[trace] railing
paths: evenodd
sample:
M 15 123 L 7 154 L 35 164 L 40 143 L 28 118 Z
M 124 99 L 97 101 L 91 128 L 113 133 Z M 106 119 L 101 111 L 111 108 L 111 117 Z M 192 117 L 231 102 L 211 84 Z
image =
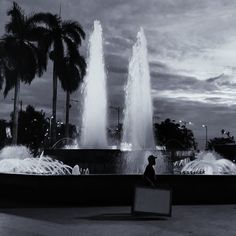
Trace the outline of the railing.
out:
M 195 158 L 195 151 L 174 151 L 171 155 L 172 161 L 176 161 L 188 158 L 190 158 L 190 160 L 196 159 Z

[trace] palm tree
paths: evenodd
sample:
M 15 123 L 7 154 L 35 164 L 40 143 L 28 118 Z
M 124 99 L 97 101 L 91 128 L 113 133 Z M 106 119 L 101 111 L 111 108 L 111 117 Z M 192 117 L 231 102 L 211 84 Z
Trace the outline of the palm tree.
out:
M 60 17 L 56 15 L 49 13 L 40 13 L 34 16 L 34 21 L 45 25 L 45 30 L 42 39 L 39 44 L 42 51 L 48 54 L 50 58 L 53 62 L 53 93 L 52 116 L 52 137 L 51 144 L 56 140 L 56 118 L 57 96 L 57 79 L 64 80 L 65 68 L 65 58 L 73 58 L 75 47 L 77 51 L 77 46 L 81 44 L 83 38 L 85 38 L 85 34 L 82 28 L 78 22 L 74 21 L 62 21 Z
M 0 89 L 2 89 L 2 87 L 4 79 L 3 75 L 4 65 L 6 52 L 4 47 L 4 43 L 1 39 L 0 44 Z
M 62 73 L 61 74 L 61 85 L 64 91 L 66 91 L 66 112 L 65 133 L 65 137 L 68 138 L 69 136 L 69 119 L 70 99 L 70 94 L 77 90 L 77 89 L 82 81 L 84 76 L 86 72 L 86 63 L 84 57 L 82 57 L 79 53 L 78 49 L 74 45 L 74 53 L 69 56 L 71 57 L 65 57 L 64 60 L 64 68 Z
M 33 21 L 34 16 L 28 17 L 25 15 L 24 11 L 20 8 L 18 4 L 14 2 L 12 7 L 7 13 L 12 19 L 5 25 L 6 34 L 2 37 L 1 42 L 1 47 L 5 50 L 2 50 L 1 71 L 1 77 L 5 79 L 5 85 L 4 96 L 6 97 L 9 91 L 13 88 L 15 89 L 14 94 L 13 128 L 13 134 L 12 143 L 17 145 L 18 119 L 18 109 L 20 86 L 20 82 L 26 83 L 30 84 L 36 75 L 41 76 L 47 65 L 44 56 L 37 46 L 37 39 L 41 31 L 41 27 L 37 28 L 36 24 Z

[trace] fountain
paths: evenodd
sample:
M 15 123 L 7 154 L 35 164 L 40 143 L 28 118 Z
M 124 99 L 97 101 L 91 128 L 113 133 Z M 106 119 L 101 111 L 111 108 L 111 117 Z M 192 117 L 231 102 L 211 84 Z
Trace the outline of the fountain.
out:
M 196 157 L 196 159 L 187 163 L 181 170 L 181 174 L 196 174 L 217 175 L 226 175 L 224 174 L 231 175 L 235 175 L 236 173 L 236 165 L 232 162 L 229 160 L 222 158 L 219 154 L 212 152 L 200 152 Z
M 106 75 L 103 54 L 103 48 L 102 29 L 101 25 L 99 21 L 94 21 L 94 30 L 90 37 L 89 44 L 89 57 L 86 77 L 85 78 L 83 94 L 84 94 L 84 101 L 83 112 L 82 127 L 81 140 L 80 145 L 84 148 L 103 149 L 108 147 L 106 132 L 107 126 L 107 104 L 106 81 Z
M 93 173 L 142 173 L 146 164 L 148 155 L 153 154 L 159 156 L 160 163 L 164 164 L 164 155 L 160 154 L 156 149 L 154 140 L 152 120 L 153 112 L 151 95 L 150 76 L 147 51 L 147 44 L 143 28 L 141 28 L 137 35 L 137 42 L 133 45 L 132 56 L 129 63 L 129 70 L 127 83 L 125 91 L 126 93 L 126 100 L 124 116 L 123 139 L 119 149 L 109 149 L 106 133 L 107 127 L 107 106 L 106 77 L 103 54 L 102 28 L 100 22 L 95 21 L 93 33 L 91 34 L 89 42 L 89 57 L 86 77 L 83 86 L 83 107 L 82 126 L 79 149 L 70 149 L 50 150 L 46 150 L 47 154 L 71 166 L 78 164 L 84 168 L 88 168 Z M 162 173 L 167 171 L 167 169 L 158 167 L 157 171 Z
M 107 125 L 107 108 L 106 77 L 103 54 L 102 39 L 102 29 L 99 21 L 94 21 L 94 30 L 90 38 L 90 47 L 87 73 L 83 89 L 84 99 L 83 108 L 82 132 L 79 145 L 75 143 L 62 149 L 49 149 L 44 151 L 45 156 L 33 157 L 26 147 L 5 147 L 0 154 L 0 168 L 1 204 L 2 199 L 8 202 L 11 197 L 15 203 L 16 198 L 27 202 L 36 201 L 41 204 L 42 200 L 50 204 L 58 202 L 73 204 L 93 204 L 130 205 L 133 198 L 133 190 L 136 185 L 143 183 L 142 174 L 147 157 L 150 153 L 158 156 L 157 161 L 158 184 L 170 187 L 174 190 L 173 203 L 177 204 L 196 203 L 235 203 L 236 195 L 235 177 L 236 167 L 232 162 L 206 153 L 199 154 L 197 160 L 179 161 L 184 166 L 180 175 L 162 175 L 167 172 L 168 159 L 165 152 L 156 150 L 153 133 L 152 120 L 152 105 L 150 79 L 147 52 L 147 42 L 142 28 L 137 36 L 137 41 L 133 47 L 129 68 L 128 79 L 126 87 L 126 100 L 124 118 L 123 137 L 120 150 L 109 149 L 106 133 Z M 92 174 L 88 176 L 79 176 L 82 174 Z
M 83 88 L 83 109 L 82 130 L 79 145 L 76 143 L 63 149 L 57 149 L 45 150 L 45 154 L 53 158 L 53 160 L 47 157 L 32 158 L 29 153 L 22 159 L 17 160 L 13 166 L 12 161 L 4 157 L 0 164 L 0 171 L 5 172 L 12 166 L 12 170 L 23 172 L 25 167 L 27 172 L 44 173 L 48 173 L 50 169 L 52 174 L 56 173 L 66 174 L 71 173 L 75 174 L 80 172 L 78 165 L 84 170 L 88 169 L 93 174 L 121 174 L 134 173 L 138 174 L 143 173 L 145 165 L 147 164 L 147 157 L 151 154 L 158 156 L 156 170 L 157 174 L 170 173 L 169 166 L 170 158 L 166 157 L 170 154 L 156 150 L 152 125 L 153 110 L 151 94 L 151 87 L 146 38 L 142 27 L 137 35 L 137 40 L 132 49 L 132 54 L 128 68 L 128 78 L 125 90 L 126 95 L 123 128 L 123 138 L 119 149 L 109 149 L 107 138 L 107 98 L 106 77 L 103 50 L 102 28 L 99 21 L 94 21 L 94 29 L 89 40 L 89 55 L 87 71 Z M 224 159 L 219 160 L 206 158 L 199 158 L 194 161 L 179 161 L 183 166 L 182 173 L 201 173 L 210 174 L 227 173 L 234 174 L 236 169 L 234 164 Z M 12 156 L 7 148 L 7 155 Z
M 14 173 L 21 174 L 52 175 L 66 175 L 71 174 L 72 170 L 73 170 L 70 166 L 66 165 L 61 162 L 54 160 L 49 157 L 41 155 L 40 157 L 33 157 L 29 149 L 24 146 L 7 146 L 1 150 L 0 155 L 0 173 Z
M 129 68 L 128 81 L 126 87 L 126 99 L 123 130 L 124 130 L 122 144 L 130 144 L 131 150 L 140 150 L 155 149 L 155 144 L 153 132 L 153 108 L 151 96 L 150 75 L 149 70 L 149 66 L 147 52 L 147 44 L 144 32 L 145 31 L 141 28 L 137 35 L 137 41 L 133 47 L 131 59 L 129 63 Z

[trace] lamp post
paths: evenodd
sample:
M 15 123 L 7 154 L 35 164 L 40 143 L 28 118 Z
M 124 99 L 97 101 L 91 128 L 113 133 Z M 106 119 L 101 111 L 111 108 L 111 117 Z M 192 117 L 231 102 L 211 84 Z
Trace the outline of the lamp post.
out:
M 205 150 L 207 150 L 208 144 L 208 129 L 207 125 L 203 124 L 202 127 L 205 128 L 206 133 L 205 134 L 205 143 L 206 141 L 205 146 Z
M 61 128 L 64 123 L 60 121 L 57 121 L 57 135 L 60 136 L 61 134 L 61 130 L 62 132 Z
M 49 137 L 50 143 L 49 146 L 51 144 L 52 138 L 52 128 L 51 130 L 52 123 L 52 119 L 55 117 L 51 116 L 50 118 L 48 117 L 45 119 L 49 121 Z

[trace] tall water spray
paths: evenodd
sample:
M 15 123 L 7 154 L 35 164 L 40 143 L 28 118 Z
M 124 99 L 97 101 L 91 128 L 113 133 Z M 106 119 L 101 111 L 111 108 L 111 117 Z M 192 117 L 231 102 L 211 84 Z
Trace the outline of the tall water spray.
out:
M 104 62 L 103 49 L 102 29 L 101 25 L 99 21 L 94 21 L 94 30 L 90 37 L 89 44 L 89 57 L 87 69 L 87 73 L 85 78 L 83 94 L 84 98 L 83 111 L 82 130 L 81 137 L 81 146 L 84 148 L 107 148 L 107 137 L 106 133 L 107 125 L 107 102 L 106 79 L 106 75 Z
M 155 149 L 155 144 L 153 132 L 153 110 L 151 94 L 150 76 L 147 49 L 147 44 L 145 35 L 143 29 L 141 28 L 137 35 L 137 42 L 133 45 L 132 56 L 129 63 L 129 68 L 128 81 L 126 87 L 126 100 L 124 118 L 124 125 L 123 129 L 124 131 L 122 144 L 131 144 L 131 148 L 136 150 L 141 149 Z

